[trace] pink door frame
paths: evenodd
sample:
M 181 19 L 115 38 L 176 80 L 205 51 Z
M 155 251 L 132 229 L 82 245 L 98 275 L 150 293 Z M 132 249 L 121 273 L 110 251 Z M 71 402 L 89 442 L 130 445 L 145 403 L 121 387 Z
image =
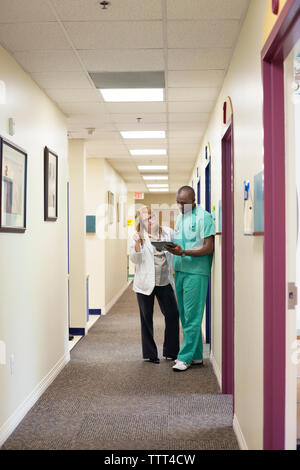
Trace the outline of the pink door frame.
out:
M 280 450 L 285 448 L 285 406 L 286 366 L 286 268 L 285 183 L 285 119 L 284 96 L 284 61 L 300 37 L 300 0 L 288 0 L 283 9 L 273 30 L 262 51 L 262 65 L 264 96 L 264 219 L 265 228 L 264 255 L 264 450 Z
M 234 184 L 233 131 L 233 121 L 232 118 L 225 132 L 222 141 L 222 394 L 234 394 Z

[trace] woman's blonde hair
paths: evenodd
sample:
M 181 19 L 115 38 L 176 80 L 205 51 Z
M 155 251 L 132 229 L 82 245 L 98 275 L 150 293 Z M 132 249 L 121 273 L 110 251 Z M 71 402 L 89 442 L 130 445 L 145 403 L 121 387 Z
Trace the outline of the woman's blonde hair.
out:
M 136 214 L 136 230 L 139 234 L 141 239 L 144 240 L 144 233 L 146 229 L 146 228 L 142 219 L 142 212 L 143 212 L 147 211 L 148 215 L 152 215 L 154 213 L 153 212 L 150 206 L 143 206 Z M 161 236 L 162 232 L 162 228 L 163 227 L 159 226 L 159 236 Z

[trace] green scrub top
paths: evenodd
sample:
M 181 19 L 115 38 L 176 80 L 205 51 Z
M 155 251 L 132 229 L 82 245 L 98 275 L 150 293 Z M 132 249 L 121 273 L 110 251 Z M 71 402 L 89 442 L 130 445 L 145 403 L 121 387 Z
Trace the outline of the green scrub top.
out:
M 181 214 L 177 217 L 174 233 L 174 243 L 178 244 L 185 250 L 193 250 L 203 246 L 203 239 L 215 235 L 215 223 L 214 219 L 210 213 L 204 210 L 201 206 L 198 206 L 191 211 L 185 214 Z M 174 271 L 178 271 L 187 273 L 204 275 L 209 276 L 211 269 L 213 257 L 213 254 L 197 257 L 192 257 L 188 256 L 184 257 L 176 256 L 173 257 L 173 265 Z

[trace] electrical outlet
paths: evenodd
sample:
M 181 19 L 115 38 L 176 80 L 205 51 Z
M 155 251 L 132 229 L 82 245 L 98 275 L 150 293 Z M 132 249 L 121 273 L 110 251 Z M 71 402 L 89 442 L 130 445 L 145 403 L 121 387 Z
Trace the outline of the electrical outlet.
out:
M 10 357 L 10 367 L 11 375 L 15 374 L 14 373 L 15 363 L 15 359 L 13 353 Z

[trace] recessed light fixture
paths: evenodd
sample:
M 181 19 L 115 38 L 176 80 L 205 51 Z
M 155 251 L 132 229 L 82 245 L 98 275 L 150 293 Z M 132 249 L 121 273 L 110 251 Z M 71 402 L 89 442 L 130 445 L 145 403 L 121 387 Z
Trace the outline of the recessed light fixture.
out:
M 167 184 L 147 184 L 147 187 L 150 188 L 167 188 L 170 186 Z
M 132 156 L 145 156 L 143 155 L 150 156 L 161 155 L 165 155 L 167 154 L 167 150 L 165 149 L 130 149 L 130 152 Z
M 163 181 L 164 180 L 168 180 L 168 176 L 151 175 L 149 176 L 143 176 L 143 179 L 146 180 L 150 181 L 153 180 L 159 180 Z
M 120 131 L 121 134 L 124 139 L 163 139 L 167 136 L 166 135 L 165 131 Z
M 141 88 L 132 89 L 128 88 L 129 89 L 101 89 L 99 90 L 101 93 L 105 102 L 159 102 L 164 101 L 164 89 L 160 88 L 145 89 Z
M 168 166 L 166 165 L 141 165 L 137 167 L 139 168 L 138 169 L 142 171 L 153 170 L 167 170 L 168 168 Z
M 167 188 L 163 188 L 159 189 L 149 189 L 149 192 L 169 192 L 169 189 Z

